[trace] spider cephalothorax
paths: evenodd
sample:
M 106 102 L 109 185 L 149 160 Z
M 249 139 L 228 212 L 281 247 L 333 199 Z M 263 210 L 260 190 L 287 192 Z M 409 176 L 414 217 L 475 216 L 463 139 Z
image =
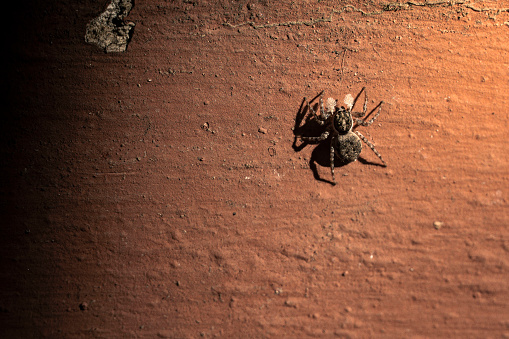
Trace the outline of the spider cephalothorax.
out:
M 335 114 L 334 112 L 333 125 L 334 129 L 340 134 L 346 134 L 352 130 L 353 126 L 353 120 L 350 111 L 345 109 L 342 107 L 336 107 Z
M 387 165 L 372 143 L 358 131 L 353 132 L 353 128 L 360 126 L 369 126 L 379 116 L 383 102 L 382 100 L 368 115 L 368 116 L 378 108 L 378 110 L 374 117 L 367 121 L 360 119 L 366 115 L 367 105 L 367 95 L 364 86 L 355 99 L 349 94 L 344 99 L 345 106 L 337 107 L 334 98 L 328 98 L 324 107 L 323 96 L 323 91 L 319 94 L 320 98 L 320 109 L 318 115 L 307 101 L 308 109 L 319 124 L 326 126 L 326 130 L 318 137 L 300 137 L 304 141 L 310 141 L 314 142 L 326 140 L 330 135 L 330 157 L 332 178 L 334 183 L 336 183 L 334 173 L 334 159 L 336 155 L 343 163 L 356 161 L 362 149 L 362 145 L 361 140 L 367 144 L 379 158 L 385 167 Z M 365 99 L 362 112 L 352 112 L 352 110 L 363 91 L 365 94 Z M 354 120 L 353 115 L 360 118 Z

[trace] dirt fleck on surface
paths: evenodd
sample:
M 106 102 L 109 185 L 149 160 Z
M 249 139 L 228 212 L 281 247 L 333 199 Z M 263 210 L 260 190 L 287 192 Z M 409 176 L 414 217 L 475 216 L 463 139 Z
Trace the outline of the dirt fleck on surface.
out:
M 440 229 L 444 226 L 444 223 L 440 221 L 437 221 L 433 222 L 433 227 L 434 225 L 435 229 L 439 230 Z
M 77 3 L 54 1 L 16 5 L 2 40 L 8 47 L 0 160 L 2 170 L 0 248 L 0 338 L 79 337 L 292 337 L 330 336 L 347 337 L 503 337 L 509 335 L 509 208 L 508 107 L 509 5 L 506 1 L 418 2 L 320 2 L 137 1 L 125 20 L 137 24 L 127 52 L 108 54 L 83 40 L 87 24 L 104 10 L 104 2 L 84 1 Z M 304 109 L 304 97 L 311 99 L 323 90 L 340 104 L 347 94 L 355 95 L 366 85 L 369 108 L 384 100 L 381 114 L 373 125 L 361 130 L 383 156 L 389 167 L 377 166 L 378 157 L 365 146 L 358 161 L 336 168 L 337 186 L 331 185 L 328 143 L 301 145 L 294 135 L 296 120 Z M 444 222 L 439 231 L 432 225 L 436 221 Z

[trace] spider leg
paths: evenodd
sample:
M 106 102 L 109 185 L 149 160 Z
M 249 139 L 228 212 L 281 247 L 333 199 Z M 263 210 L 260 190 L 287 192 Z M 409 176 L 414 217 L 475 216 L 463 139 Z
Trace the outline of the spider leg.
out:
M 317 115 L 317 113 L 312 107 L 306 97 L 305 100 L 307 104 L 308 108 L 308 109 L 312 114 L 312 118 L 314 118 L 319 124 L 323 126 L 325 122 L 326 118 L 323 115 L 324 108 L 323 99 L 323 95 L 324 91 L 323 91 L 317 96 L 320 96 L 320 103 L 321 105 L 320 114 Z M 316 98 L 316 97 L 312 100 L 314 101 Z
M 385 102 L 381 101 L 368 115 L 366 118 L 370 116 L 378 107 L 378 110 L 374 117 L 370 119 L 370 120 L 366 122 L 365 119 L 356 119 L 356 123 L 357 125 L 368 126 L 372 124 L 378 117 L 381 111 L 382 104 Z
M 324 131 L 320 136 L 316 137 L 308 137 L 300 136 L 301 140 L 309 142 L 319 142 L 327 139 L 329 135 L 329 131 Z
M 335 156 L 334 141 L 335 137 L 331 138 L 330 147 L 330 158 L 331 172 L 334 185 L 336 185 L 336 183 L 334 171 L 334 162 Z
M 379 158 L 382 162 L 385 168 L 387 165 L 385 161 L 384 161 L 382 157 L 379 153 L 375 148 L 373 144 L 364 136 L 359 132 L 357 131 L 354 132 L 360 137 L 362 141 L 366 143 L 371 149 Z
M 325 121 L 328 117 L 329 116 L 325 109 L 323 99 L 323 92 L 324 92 L 323 90 L 320 96 L 320 115 L 321 125 L 323 125 Z

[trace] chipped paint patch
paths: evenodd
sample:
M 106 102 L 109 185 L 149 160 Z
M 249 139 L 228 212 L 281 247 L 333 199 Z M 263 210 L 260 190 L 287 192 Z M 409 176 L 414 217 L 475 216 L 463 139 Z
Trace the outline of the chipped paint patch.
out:
M 94 44 L 103 49 L 106 53 L 117 52 L 124 52 L 131 38 L 135 24 L 132 22 L 125 22 L 124 19 L 133 7 L 133 0 L 112 0 L 104 12 L 89 22 L 87 26 L 85 37 L 86 42 Z

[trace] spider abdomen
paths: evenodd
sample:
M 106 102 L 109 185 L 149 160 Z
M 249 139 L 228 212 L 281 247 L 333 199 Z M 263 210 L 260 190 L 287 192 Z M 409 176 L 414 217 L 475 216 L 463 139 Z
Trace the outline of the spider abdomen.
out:
M 362 146 L 360 138 L 353 132 L 349 132 L 349 133 L 337 136 L 334 140 L 334 149 L 336 154 L 341 161 L 345 163 L 349 163 L 355 161 L 358 157 L 362 150 Z

